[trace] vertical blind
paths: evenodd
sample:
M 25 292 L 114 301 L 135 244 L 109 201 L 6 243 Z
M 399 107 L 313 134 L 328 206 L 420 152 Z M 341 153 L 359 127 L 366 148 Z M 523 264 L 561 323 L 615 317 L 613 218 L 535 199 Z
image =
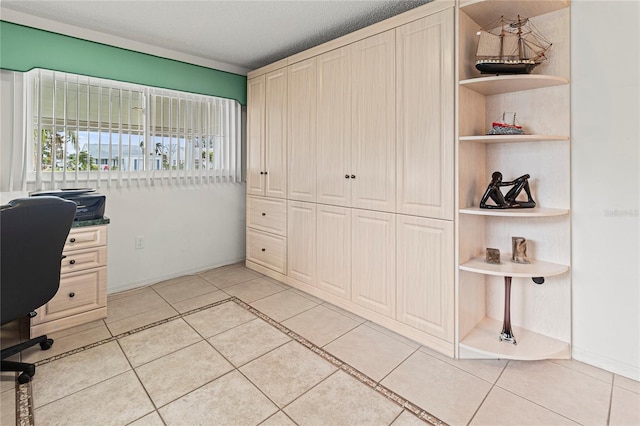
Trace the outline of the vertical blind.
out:
M 25 82 L 27 111 L 26 144 L 31 155 L 28 160 L 36 189 L 50 189 L 89 186 L 96 187 L 103 185 L 120 187 L 145 185 L 206 184 L 221 182 L 239 182 L 241 178 L 241 157 L 240 104 L 233 100 L 137 85 L 71 74 L 38 69 L 27 73 Z

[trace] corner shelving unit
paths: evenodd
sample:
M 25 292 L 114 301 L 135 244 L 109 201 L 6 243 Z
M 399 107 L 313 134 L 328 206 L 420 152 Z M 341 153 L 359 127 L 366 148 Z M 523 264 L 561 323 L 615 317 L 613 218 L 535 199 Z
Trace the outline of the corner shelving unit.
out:
M 507 2 L 499 0 L 460 0 L 458 6 L 458 41 L 457 138 L 458 142 L 457 159 L 458 234 L 457 325 L 458 356 L 462 358 L 497 358 L 527 360 L 571 357 L 570 194 L 570 63 L 569 0 L 520 0 Z M 478 30 L 500 16 L 533 18 L 536 27 L 554 43 L 549 59 L 534 69 L 533 74 L 488 76 L 474 70 Z M 532 209 L 482 209 L 477 206 L 493 171 L 501 171 L 506 181 L 527 172 L 537 207 Z M 485 135 L 492 122 L 506 111 L 515 111 L 527 135 Z M 511 315 L 517 345 L 499 339 L 505 300 L 506 276 L 509 280 Z M 531 264 L 515 264 L 510 261 L 511 240 L 513 236 L 526 237 Z M 500 248 L 502 264 L 494 265 L 483 262 L 486 247 Z M 531 278 L 545 277 L 544 285 L 536 285 Z

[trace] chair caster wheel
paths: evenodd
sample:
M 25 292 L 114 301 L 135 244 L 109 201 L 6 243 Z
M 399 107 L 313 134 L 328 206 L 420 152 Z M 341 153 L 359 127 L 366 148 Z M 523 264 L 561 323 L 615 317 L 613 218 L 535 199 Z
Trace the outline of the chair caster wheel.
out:
M 46 350 L 50 349 L 53 344 L 54 340 L 52 339 L 47 339 L 47 340 L 40 343 L 41 350 Z
M 23 384 L 29 383 L 31 380 L 32 376 L 28 374 L 26 372 L 21 374 L 18 377 L 18 383 Z

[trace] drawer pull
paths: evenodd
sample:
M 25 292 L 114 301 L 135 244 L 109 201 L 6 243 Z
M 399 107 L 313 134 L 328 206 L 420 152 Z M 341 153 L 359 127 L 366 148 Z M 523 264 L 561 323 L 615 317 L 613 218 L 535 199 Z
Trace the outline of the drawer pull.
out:
M 71 238 L 70 241 L 72 243 L 76 242 L 76 239 L 75 238 Z
M 73 259 L 69 261 L 70 265 L 72 265 L 76 263 L 77 262 Z
M 72 298 L 76 295 L 74 294 L 76 293 L 72 292 L 70 294 L 69 292 L 69 297 Z
M 260 215 L 265 216 L 266 216 L 266 212 L 265 214 L 264 212 Z
M 267 250 L 264 248 L 262 248 L 261 251 L 264 252 Z

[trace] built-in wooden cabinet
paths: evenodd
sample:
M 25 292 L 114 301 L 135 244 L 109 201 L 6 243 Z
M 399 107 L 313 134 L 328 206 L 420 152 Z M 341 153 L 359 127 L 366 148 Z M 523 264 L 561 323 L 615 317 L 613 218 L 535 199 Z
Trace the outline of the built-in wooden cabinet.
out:
M 454 270 L 453 241 L 453 222 L 405 215 L 397 215 L 397 320 L 451 343 L 454 341 L 454 286 L 452 286 Z
M 247 95 L 248 102 L 247 121 L 248 125 L 247 186 L 247 193 L 251 195 L 260 195 L 269 197 L 286 198 L 287 172 L 286 166 L 287 162 L 287 70 L 283 68 L 248 80 Z
M 392 19 L 248 73 L 249 133 L 259 120 L 252 117 L 252 98 L 264 104 L 266 162 L 272 139 L 283 140 L 287 151 L 286 236 L 275 231 L 272 223 L 248 224 L 247 266 L 452 356 L 454 352 L 454 171 L 454 2 L 438 0 Z M 274 244 L 280 237 L 286 247 L 286 262 L 276 265 L 274 257 L 268 257 L 258 244 Z M 247 185 L 251 207 L 255 205 L 252 194 L 279 200 L 281 193 L 252 192 L 253 185 Z M 286 110 L 286 135 L 280 135 L 277 118 Z M 274 88 L 286 93 L 287 105 L 280 104 Z M 264 78 L 264 102 L 260 97 L 260 78 Z M 272 172 L 271 167 L 263 177 L 267 186 Z M 251 208 L 253 217 L 261 218 L 260 211 Z M 254 143 L 250 134 L 249 158 Z M 277 80 L 286 75 L 286 83 Z M 269 241 L 261 233 L 269 233 Z
M 316 57 L 288 66 L 288 132 L 287 136 L 288 142 L 288 192 L 287 199 L 311 202 L 316 202 L 316 65 Z
M 351 162 L 349 168 L 342 173 L 352 186 L 351 191 L 351 206 L 364 209 L 395 212 L 395 128 L 396 124 L 395 107 L 395 30 L 390 30 L 357 42 L 350 46 L 351 66 L 351 108 L 352 112 L 351 147 Z
M 454 216 L 454 146 L 451 142 L 454 137 L 454 71 L 453 40 L 454 9 L 449 9 L 396 28 L 396 42 L 397 120 L 396 124 L 397 140 L 397 213 L 452 220 Z
M 488 0 L 484 1 L 464 1 L 460 3 L 458 27 L 458 50 L 459 54 L 457 110 L 458 172 L 458 324 L 459 356 L 463 358 L 500 358 L 525 360 L 570 357 L 571 332 L 570 215 L 570 45 L 569 2 L 562 0 L 506 2 Z M 516 75 L 482 75 L 474 68 L 477 31 L 502 15 L 528 17 L 553 44 L 547 60 L 535 68 L 532 74 Z M 507 181 L 527 173 L 537 207 L 530 209 L 487 210 L 479 208 L 479 203 L 494 171 L 500 171 Z M 516 113 L 526 135 L 487 135 L 491 122 L 500 118 L 504 111 Z M 510 317 L 517 344 L 499 340 L 504 315 L 506 278 L 511 276 Z M 514 236 L 526 238 L 530 264 L 516 264 L 510 261 L 511 240 Z M 486 247 L 497 248 L 503 253 L 501 265 L 490 265 L 484 261 Z M 542 276 L 545 282 L 540 286 L 531 280 Z

